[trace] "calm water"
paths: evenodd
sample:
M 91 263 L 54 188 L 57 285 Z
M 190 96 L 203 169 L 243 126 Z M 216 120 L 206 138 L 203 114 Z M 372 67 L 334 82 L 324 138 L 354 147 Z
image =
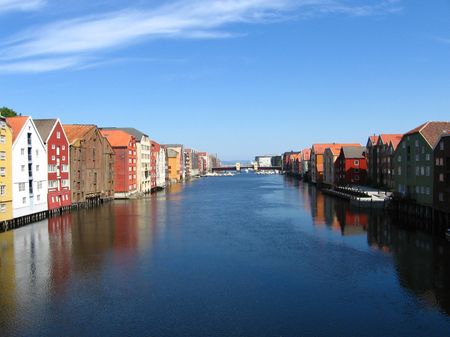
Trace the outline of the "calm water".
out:
M 345 202 L 324 196 L 311 187 L 280 176 L 242 176 L 206 179 L 179 186 L 142 200 L 115 202 L 96 209 L 72 213 L 0 235 L 0 336 L 9 336 L 319 336 L 450 336 L 450 245 L 437 237 L 400 229 L 385 215 L 353 212 Z

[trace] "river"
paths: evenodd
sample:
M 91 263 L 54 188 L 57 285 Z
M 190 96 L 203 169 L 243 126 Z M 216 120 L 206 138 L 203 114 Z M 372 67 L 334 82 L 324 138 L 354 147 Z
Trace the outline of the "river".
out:
M 387 214 L 376 212 L 358 213 L 344 201 L 323 195 L 312 186 L 281 176 L 262 176 L 243 174 L 233 177 L 207 178 L 184 184 L 174 185 L 167 190 L 139 200 L 117 201 L 92 209 L 77 211 L 0 234 L 0 336 L 225 336 L 450 336 L 450 244 L 441 238 L 400 226 Z

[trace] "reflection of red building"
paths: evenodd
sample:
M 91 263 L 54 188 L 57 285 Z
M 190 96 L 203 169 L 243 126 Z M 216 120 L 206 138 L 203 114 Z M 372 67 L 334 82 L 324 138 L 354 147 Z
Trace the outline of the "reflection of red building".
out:
M 56 293 L 62 293 L 71 277 L 72 273 L 72 260 L 73 256 L 72 247 L 72 237 L 71 235 L 72 213 L 65 213 L 59 216 L 48 218 L 48 227 L 51 259 L 52 267 L 51 265 L 52 275 L 52 286 Z
M 71 191 L 69 175 L 69 142 L 61 123 L 58 119 L 35 119 L 34 122 L 39 133 L 47 148 L 48 164 L 48 207 L 49 211 L 70 206 L 72 202 L 71 195 Z
M 348 210 L 346 210 L 345 219 L 345 224 L 349 226 L 360 226 L 366 229 L 368 225 L 368 220 L 369 218 L 367 214 L 361 213 L 353 213 Z
M 339 156 L 335 162 L 335 184 L 342 185 L 353 185 L 351 184 L 360 185 L 365 184 L 367 179 L 367 167 L 366 148 L 361 146 L 344 146 L 341 150 Z
M 137 192 L 137 150 L 135 137 L 121 130 L 101 130 L 102 135 L 107 138 L 114 151 L 115 157 L 115 174 L 114 178 L 115 188 L 115 197 L 127 197 L 136 192 Z

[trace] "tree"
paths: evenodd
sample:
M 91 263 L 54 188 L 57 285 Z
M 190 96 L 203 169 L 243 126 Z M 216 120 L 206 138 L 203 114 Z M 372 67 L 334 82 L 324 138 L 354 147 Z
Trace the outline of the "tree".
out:
M 12 109 L 11 109 L 7 107 L 2 107 L 1 106 L 0 111 L 1 116 L 6 117 L 14 117 L 20 115 Z

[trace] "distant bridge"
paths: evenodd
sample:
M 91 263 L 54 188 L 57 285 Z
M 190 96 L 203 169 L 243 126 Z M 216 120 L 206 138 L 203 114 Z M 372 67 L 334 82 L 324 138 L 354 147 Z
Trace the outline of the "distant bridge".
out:
M 281 166 L 262 167 L 258 167 L 258 165 L 256 164 L 249 164 L 241 165 L 240 163 L 236 163 L 235 165 L 222 166 L 220 167 L 212 168 L 213 173 L 214 172 L 233 171 L 249 170 L 260 171 L 267 171 L 280 170 L 281 172 Z

